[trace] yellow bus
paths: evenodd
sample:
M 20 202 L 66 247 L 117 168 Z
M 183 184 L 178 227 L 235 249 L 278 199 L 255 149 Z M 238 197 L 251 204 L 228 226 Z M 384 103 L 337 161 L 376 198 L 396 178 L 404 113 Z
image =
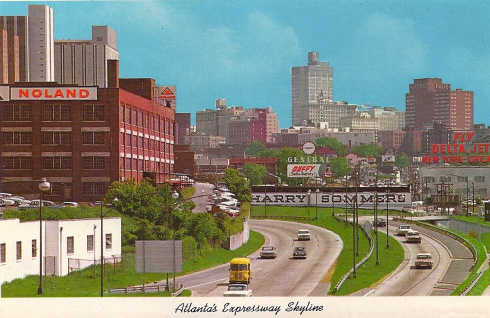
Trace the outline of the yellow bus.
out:
M 251 279 L 251 268 L 250 264 L 251 262 L 249 258 L 235 258 L 230 261 L 230 268 L 229 283 L 244 283 L 249 284 Z

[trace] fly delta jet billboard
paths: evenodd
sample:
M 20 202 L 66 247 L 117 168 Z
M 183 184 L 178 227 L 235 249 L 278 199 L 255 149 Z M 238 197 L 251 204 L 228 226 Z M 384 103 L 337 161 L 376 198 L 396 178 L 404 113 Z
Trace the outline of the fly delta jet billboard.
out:
M 262 192 L 252 191 L 252 205 L 258 205 L 296 206 L 329 207 L 345 207 L 350 208 L 354 207 L 356 201 L 359 208 L 366 208 L 370 209 L 374 208 L 375 198 L 376 196 L 379 209 L 391 209 L 400 210 L 411 206 L 411 194 L 409 188 L 407 191 L 389 192 L 377 192 L 371 191 L 354 193 L 356 192 L 324 192 L 320 190 L 317 194 L 313 189 L 309 195 L 306 191 L 302 192 Z

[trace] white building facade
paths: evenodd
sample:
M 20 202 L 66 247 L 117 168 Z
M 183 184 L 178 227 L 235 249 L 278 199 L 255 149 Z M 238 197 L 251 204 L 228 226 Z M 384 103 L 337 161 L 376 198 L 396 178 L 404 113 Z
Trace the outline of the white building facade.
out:
M 28 5 L 28 33 L 29 77 L 29 81 L 34 82 L 54 82 L 54 16 L 53 9 L 44 5 Z
M 49 275 L 64 276 L 75 270 L 81 269 L 95 263 L 100 265 L 101 255 L 101 219 L 78 219 L 72 220 L 42 221 L 43 245 L 43 275 Z M 17 219 L 0 219 L 0 284 L 29 275 L 39 275 L 39 230 L 39 221 L 21 222 Z M 102 238 L 104 260 L 120 260 L 121 252 L 121 218 L 104 218 Z

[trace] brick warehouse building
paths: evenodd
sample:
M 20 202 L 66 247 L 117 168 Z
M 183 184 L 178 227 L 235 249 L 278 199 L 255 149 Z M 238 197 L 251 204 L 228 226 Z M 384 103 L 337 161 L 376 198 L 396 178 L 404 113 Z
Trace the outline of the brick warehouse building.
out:
M 103 198 L 112 182 L 130 179 L 140 181 L 145 177 L 153 177 L 158 184 L 169 179 L 173 171 L 174 158 L 175 104 L 171 104 L 158 96 L 158 89 L 152 79 L 121 79 L 120 86 L 116 61 L 113 74 L 110 88 L 68 86 L 51 82 L 35 83 L 18 83 L 8 86 L 0 86 L 0 106 L 1 192 L 8 192 L 34 199 L 39 192 L 36 181 L 44 177 L 52 184 L 50 192 L 42 195 L 44 199 L 58 202 L 70 200 L 84 202 L 92 202 Z

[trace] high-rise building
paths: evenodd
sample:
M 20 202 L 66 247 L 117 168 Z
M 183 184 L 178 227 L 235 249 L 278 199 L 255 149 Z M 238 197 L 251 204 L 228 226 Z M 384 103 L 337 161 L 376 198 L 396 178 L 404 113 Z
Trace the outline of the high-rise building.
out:
M 4 38 L 8 54 L 7 56 L 2 55 L 2 65 L 4 65 L 8 71 L 7 78 L 2 77 L 2 83 L 13 83 L 16 81 L 28 81 L 28 75 L 29 64 L 28 53 L 28 36 L 27 38 L 28 30 L 27 24 L 28 16 L 0 16 L 0 29 L 6 31 L 6 38 Z
M 303 120 L 300 116 L 300 108 L 312 104 L 316 104 L 320 96 L 328 101 L 333 101 L 333 69 L 328 62 L 320 62 L 318 52 L 308 52 L 308 66 L 291 67 L 292 103 L 292 125 L 303 125 Z
M 54 16 L 53 9 L 44 5 L 28 5 L 28 29 L 29 73 L 29 81 L 34 82 L 51 82 L 55 80 L 54 71 Z
M 422 79 L 415 79 L 413 84 L 409 84 L 409 93 L 406 94 L 406 123 L 407 129 L 416 129 L 426 130 L 432 127 L 434 123 L 441 123 L 446 125 L 449 130 L 473 130 L 473 91 L 464 91 L 461 89 L 451 90 L 451 85 L 443 83 L 441 78 L 424 78 Z
M 119 60 L 119 53 L 117 50 L 117 34 L 115 30 L 107 26 L 92 26 L 92 40 L 56 40 L 54 47 L 55 81 L 59 83 L 68 84 L 76 84 L 82 86 L 98 86 L 102 88 L 108 87 L 108 60 Z

